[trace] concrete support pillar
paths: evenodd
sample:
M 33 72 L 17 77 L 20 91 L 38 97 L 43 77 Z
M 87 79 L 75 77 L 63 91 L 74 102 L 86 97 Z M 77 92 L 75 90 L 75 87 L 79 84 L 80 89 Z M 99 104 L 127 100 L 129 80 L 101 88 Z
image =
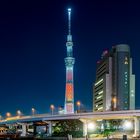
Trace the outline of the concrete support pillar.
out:
M 48 132 L 51 137 L 52 133 L 52 122 L 51 121 L 47 124 L 49 124 L 48 127 Z
M 68 140 L 72 140 L 72 135 L 69 135 L 68 133 Z
M 134 136 L 136 137 L 140 136 L 140 122 L 138 117 L 134 117 Z
M 22 131 L 21 136 L 24 136 L 22 137 L 26 136 L 26 132 L 27 128 L 26 124 L 23 123 L 22 126 Z
M 12 129 L 13 127 L 13 125 L 11 124 L 6 125 L 8 126 L 8 129 Z
M 37 134 L 36 129 L 36 125 L 34 123 L 33 128 L 33 135 L 35 136 Z
M 83 123 L 83 136 L 87 136 L 87 132 L 88 128 L 87 123 L 85 120 Z

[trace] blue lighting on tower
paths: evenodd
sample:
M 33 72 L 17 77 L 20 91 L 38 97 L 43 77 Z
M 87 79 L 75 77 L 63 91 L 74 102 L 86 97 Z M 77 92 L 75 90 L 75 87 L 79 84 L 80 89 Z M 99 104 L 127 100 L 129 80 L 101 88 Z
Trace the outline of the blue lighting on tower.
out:
M 73 45 L 71 31 L 71 10 L 72 9 L 68 8 L 68 32 L 66 45 L 67 49 L 67 57 L 65 58 L 66 72 L 66 82 L 65 97 L 65 114 L 74 113 L 74 91 L 73 76 L 73 69 L 75 61 L 75 59 L 73 57 Z

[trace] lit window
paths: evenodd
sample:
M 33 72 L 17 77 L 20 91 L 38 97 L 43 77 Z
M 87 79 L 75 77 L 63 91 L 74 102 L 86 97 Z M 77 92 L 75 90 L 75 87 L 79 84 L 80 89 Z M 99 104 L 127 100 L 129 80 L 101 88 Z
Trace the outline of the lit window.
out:
M 98 105 L 95 106 L 98 107 Z
M 126 60 L 124 64 L 128 64 L 128 60 L 127 62 Z
M 103 92 L 103 90 L 99 92 L 98 95 L 102 94 Z
M 116 97 L 113 97 L 112 101 L 113 99 L 113 103 L 116 103 L 117 100 Z
M 102 96 L 103 95 L 99 96 L 98 95 L 97 99 L 100 99 Z
M 103 108 L 103 107 L 99 107 L 98 110 L 104 109 Z
M 95 83 L 95 87 L 96 86 L 104 80 L 103 79 L 99 80 L 99 81 Z
M 128 64 L 128 59 L 129 58 L 125 57 L 125 61 L 124 64 Z
M 131 94 L 131 97 L 134 97 L 134 94 Z

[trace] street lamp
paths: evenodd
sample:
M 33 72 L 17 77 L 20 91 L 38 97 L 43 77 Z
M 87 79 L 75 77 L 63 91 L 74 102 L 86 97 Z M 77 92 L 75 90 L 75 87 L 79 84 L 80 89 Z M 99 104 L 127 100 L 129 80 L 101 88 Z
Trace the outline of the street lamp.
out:
M 51 112 L 52 116 L 54 112 L 54 108 L 55 108 L 53 104 L 50 105 Z
M 133 123 L 131 121 L 125 120 L 123 124 L 123 129 L 126 130 L 132 130 L 133 128 Z
M 61 106 L 59 106 L 58 110 L 58 114 L 63 114 L 64 112 L 63 107 Z
M 63 110 L 63 107 L 61 106 L 59 106 L 58 110 L 61 111 Z
M 95 130 L 96 125 L 94 124 L 96 123 L 90 123 L 92 122 L 88 123 L 87 129 L 90 130 Z
M 92 121 L 93 122 L 90 121 L 89 123 L 88 120 L 85 120 L 84 125 L 84 134 L 86 138 L 86 140 L 88 140 L 89 135 L 88 137 L 89 133 L 90 132 L 91 132 L 95 130 L 96 128 L 96 123 Z
M 0 122 L 2 119 L 2 115 L 0 115 Z
M 81 102 L 79 101 L 77 101 L 76 104 L 78 108 L 77 112 L 81 112 L 80 111 Z
M 133 123 L 129 120 L 125 120 L 122 125 L 123 127 L 124 132 L 123 139 L 127 139 L 127 131 L 129 131 L 133 129 Z
M 19 110 L 17 110 L 17 116 L 21 116 L 21 111 Z
M 11 117 L 11 113 L 9 112 L 7 112 L 6 115 L 7 119 L 9 117 Z
M 32 110 L 32 115 L 35 115 L 35 108 L 30 109 Z

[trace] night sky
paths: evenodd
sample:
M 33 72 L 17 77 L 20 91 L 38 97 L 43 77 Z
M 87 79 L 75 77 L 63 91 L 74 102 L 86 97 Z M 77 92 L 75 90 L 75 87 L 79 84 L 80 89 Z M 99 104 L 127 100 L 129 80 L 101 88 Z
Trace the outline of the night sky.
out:
M 131 53 L 133 60 L 133 72 L 136 76 L 136 107 L 140 109 L 140 88 L 139 84 L 140 74 L 139 75 L 140 67 L 140 48 L 140 4 L 123 0 L 123 2 L 117 1 L 112 1 L 86 0 L 63 1 L 59 0 L 46 0 L 38 1 L 37 2 L 33 1 L 22 1 L 5 1 L 5 3 L 0 3 L 0 112 L 3 116 L 7 112 L 11 112 L 13 116 L 19 108 L 25 115 L 31 113 L 31 108 L 34 107 L 37 111 L 37 113 L 46 113 L 50 111 L 49 107 L 52 103 L 57 108 L 64 105 L 65 85 L 65 68 L 64 59 L 66 56 L 66 45 L 65 47 L 67 32 L 67 8 L 72 7 L 72 32 L 74 47 L 73 45 L 74 56 L 76 61 L 74 67 L 75 103 L 78 99 L 81 101 L 83 106 L 88 110 L 92 110 L 93 86 L 93 82 L 95 81 L 96 63 L 99 60 L 102 53 L 105 49 L 111 49 L 112 46 L 122 43 L 126 43 L 130 45 Z

